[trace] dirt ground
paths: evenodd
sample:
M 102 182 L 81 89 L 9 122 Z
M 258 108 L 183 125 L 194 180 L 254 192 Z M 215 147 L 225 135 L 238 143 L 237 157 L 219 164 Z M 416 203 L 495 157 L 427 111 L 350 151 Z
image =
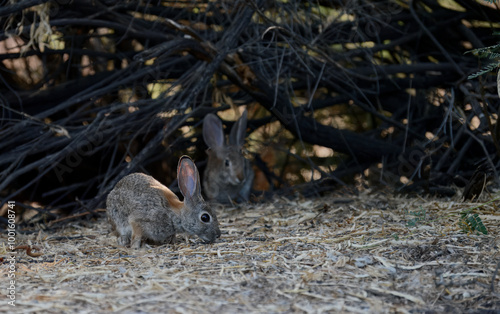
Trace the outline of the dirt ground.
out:
M 480 204 L 424 198 L 398 198 L 376 193 L 366 193 L 358 196 L 332 196 L 314 199 L 277 199 L 271 202 L 233 207 L 219 207 L 217 211 L 223 236 L 214 244 L 203 244 L 198 238 L 178 236 L 177 245 L 147 246 L 139 250 L 119 247 L 115 236 L 111 235 L 104 215 L 97 220 L 80 219 L 65 223 L 63 228 L 16 236 L 16 244 L 32 244 L 40 246 L 43 256 L 33 258 L 20 251 L 16 258 L 15 313 L 150 313 L 155 312 L 178 313 L 277 313 L 281 312 L 312 313 L 500 313 L 499 235 L 500 211 L 493 202 L 475 209 L 488 231 L 488 235 L 463 232 L 459 224 L 461 211 Z M 5 261 L 0 265 L 4 283 L 2 287 L 4 301 L 0 305 L 0 312 L 13 312 L 5 293 L 9 264 Z M 0 249 L 0 257 L 8 257 L 5 243 Z

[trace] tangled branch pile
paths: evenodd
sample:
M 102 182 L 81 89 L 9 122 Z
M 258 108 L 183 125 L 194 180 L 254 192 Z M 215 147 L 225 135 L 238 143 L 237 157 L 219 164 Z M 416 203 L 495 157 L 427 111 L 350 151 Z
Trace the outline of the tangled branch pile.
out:
M 338 183 L 349 182 L 357 174 L 391 185 L 429 192 L 435 187 L 452 184 L 455 175 L 469 178 L 477 161 L 485 158 L 494 169 L 498 152 L 496 125 L 499 104 L 494 76 L 467 81 L 467 76 L 479 69 L 478 58 L 465 51 L 495 43 L 494 28 L 498 28 L 498 9 L 491 4 L 459 0 L 455 2 L 418 0 L 406 2 L 380 1 L 167 1 L 150 2 L 93 0 L 55 1 L 38 0 L 13 2 L 0 8 L 0 57 L 2 121 L 0 127 L 0 188 L 2 200 L 16 199 L 40 203 L 44 209 L 93 210 L 102 205 L 106 195 L 120 178 L 133 171 L 147 171 L 166 184 L 172 182 L 177 158 L 186 152 L 200 162 L 205 159 L 205 147 L 200 133 L 202 120 L 207 113 L 217 111 L 228 128 L 245 106 L 249 112 L 248 149 L 257 171 L 255 189 L 266 190 L 306 182 L 317 192 Z

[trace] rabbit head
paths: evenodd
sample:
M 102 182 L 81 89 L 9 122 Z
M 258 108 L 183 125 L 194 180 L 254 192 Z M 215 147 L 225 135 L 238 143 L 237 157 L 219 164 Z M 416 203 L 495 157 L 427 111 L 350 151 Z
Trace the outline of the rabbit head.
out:
M 208 198 L 212 199 L 225 200 L 239 196 L 247 199 L 250 189 L 253 177 L 253 172 L 250 167 L 248 160 L 244 157 L 242 149 L 244 144 L 247 124 L 247 111 L 244 111 L 240 119 L 235 123 L 231 129 L 229 137 L 229 145 L 226 144 L 221 120 L 214 114 L 209 114 L 205 117 L 203 125 L 203 138 L 208 147 L 207 153 L 208 157 L 207 167 L 204 174 L 204 191 Z M 240 193 L 243 188 L 245 196 Z
M 197 168 L 192 160 L 188 156 L 184 156 L 179 159 L 177 173 L 179 189 L 184 197 L 184 208 L 180 213 L 181 217 L 180 222 L 183 230 L 188 233 L 196 235 L 205 241 L 210 243 L 215 241 L 221 234 L 216 215 L 204 200 L 201 194 L 200 179 Z

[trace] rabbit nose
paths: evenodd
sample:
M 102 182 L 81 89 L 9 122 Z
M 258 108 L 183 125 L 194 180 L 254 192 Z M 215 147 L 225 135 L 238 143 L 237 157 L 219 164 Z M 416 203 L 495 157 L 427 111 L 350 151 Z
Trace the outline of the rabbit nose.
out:
M 241 171 L 237 173 L 236 177 L 236 181 L 238 184 L 242 182 L 244 179 L 244 173 L 245 172 Z

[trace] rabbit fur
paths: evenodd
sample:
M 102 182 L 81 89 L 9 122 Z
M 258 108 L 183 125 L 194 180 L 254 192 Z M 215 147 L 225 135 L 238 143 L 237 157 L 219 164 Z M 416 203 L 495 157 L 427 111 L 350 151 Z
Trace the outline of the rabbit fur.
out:
M 242 149 L 244 144 L 247 125 L 247 111 L 245 110 L 239 120 L 232 126 L 229 137 L 229 144 L 226 144 L 221 121 L 215 114 L 208 114 L 205 118 L 203 124 L 203 138 L 208 147 L 207 151 L 208 159 L 207 166 L 204 172 L 203 184 L 204 192 L 208 199 L 223 203 L 227 203 L 233 200 L 239 200 L 248 201 L 254 177 L 254 173 L 249 161 L 243 155 Z
M 109 194 L 106 201 L 108 219 L 119 237 L 118 244 L 125 246 L 131 244 L 131 248 L 140 248 L 142 240 L 149 240 L 159 243 L 172 243 L 177 233 L 185 233 L 196 235 L 206 242 L 210 243 L 215 241 L 221 235 L 216 214 L 203 199 L 201 195 L 199 174 L 195 165 L 189 157 L 183 156 L 179 161 L 177 170 L 178 184 L 184 198 L 183 202 L 170 190 L 152 177 L 142 173 L 133 173 L 120 180 Z

